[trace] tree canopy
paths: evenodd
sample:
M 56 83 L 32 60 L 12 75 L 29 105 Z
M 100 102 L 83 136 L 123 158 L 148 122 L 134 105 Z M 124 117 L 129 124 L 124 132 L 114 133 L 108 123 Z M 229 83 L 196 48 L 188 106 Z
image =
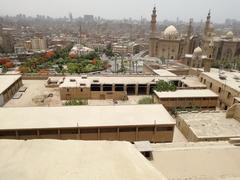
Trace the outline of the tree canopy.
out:
M 177 88 L 176 87 L 173 83 L 164 81 L 165 80 L 161 80 L 157 82 L 155 88 L 153 89 L 159 92 L 174 91 L 176 91 Z

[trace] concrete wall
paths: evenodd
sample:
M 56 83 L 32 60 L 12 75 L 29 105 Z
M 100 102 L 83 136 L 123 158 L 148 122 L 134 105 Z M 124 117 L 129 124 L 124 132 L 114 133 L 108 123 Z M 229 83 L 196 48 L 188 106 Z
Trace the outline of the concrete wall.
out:
M 169 111 L 177 109 L 190 109 L 194 108 L 207 109 L 216 109 L 218 98 L 197 98 L 190 98 L 192 97 L 186 98 L 160 98 L 154 94 L 153 96 L 155 104 L 156 103 L 162 104 L 168 111 Z
M 3 92 L 0 96 L 2 96 L 3 100 L 3 104 L 2 105 L 4 104 L 11 99 L 14 95 L 19 89 L 23 84 L 22 83 L 22 78 L 20 78 L 17 80 Z M 0 105 L 1 107 L 1 103 Z
M 4 98 L 2 94 L 0 94 L 0 106 L 3 106 L 4 104 Z
M 206 84 L 207 88 L 212 90 L 214 92 L 219 95 L 219 104 L 220 108 L 225 109 L 229 108 L 230 107 L 234 104 L 234 97 L 239 97 L 240 95 L 240 93 L 237 91 L 222 83 L 211 78 L 204 74 L 200 74 L 199 79 L 203 84 Z
M 238 103 L 235 104 L 228 109 L 226 113 L 226 118 L 233 118 L 239 121 L 240 123 L 240 104 Z

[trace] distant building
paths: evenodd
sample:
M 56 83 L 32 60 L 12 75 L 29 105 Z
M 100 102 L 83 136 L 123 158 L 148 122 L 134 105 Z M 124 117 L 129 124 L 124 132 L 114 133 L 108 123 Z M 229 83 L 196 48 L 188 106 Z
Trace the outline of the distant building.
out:
M 14 51 L 14 40 L 12 36 L 8 30 L 4 30 L 1 24 L 0 25 L 0 53 L 13 53 Z
M 31 42 L 32 50 L 35 51 L 47 50 L 47 42 L 46 38 L 35 38 L 31 39 Z
M 124 44 L 119 43 L 115 43 L 112 45 L 112 49 L 113 53 L 117 53 L 121 55 L 125 55 L 124 56 L 128 54 L 134 55 L 140 52 L 143 48 L 141 45 L 134 42 L 129 42 L 131 43 L 122 43 Z
M 84 17 L 83 18 L 85 22 L 93 22 L 94 20 L 94 16 L 92 15 L 84 15 Z
M 195 48 L 193 54 L 185 54 L 184 63 L 189 66 L 195 68 L 204 68 L 204 72 L 210 72 L 212 61 L 213 60 L 206 55 L 203 55 L 203 52 L 201 48 L 200 47 L 196 47 L 198 48 Z
M 69 54 L 69 55 L 74 57 L 75 56 L 86 55 L 90 53 L 95 51 L 94 49 L 87 47 L 84 46 L 80 44 L 75 44 L 77 45 L 74 45 Z
M 156 11 L 156 7 L 154 7 L 152 14 L 151 27 L 151 31 L 149 41 L 149 55 L 152 57 L 157 57 L 167 59 L 180 59 L 183 54 L 184 54 L 183 49 L 184 51 L 185 40 L 179 34 L 176 28 L 172 25 L 168 27 L 163 31 L 165 32 L 159 33 L 157 31 L 157 23 L 156 18 L 157 16 Z

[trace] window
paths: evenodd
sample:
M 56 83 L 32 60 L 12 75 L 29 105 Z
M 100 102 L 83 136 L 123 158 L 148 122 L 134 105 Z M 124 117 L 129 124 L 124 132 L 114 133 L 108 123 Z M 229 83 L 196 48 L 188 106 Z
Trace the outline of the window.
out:
M 232 93 L 228 92 L 227 98 L 230 98 L 231 94 Z
M 158 126 L 157 131 L 173 131 L 173 127 L 159 127 Z
M 206 84 L 206 80 L 205 78 L 203 83 Z
M 202 76 L 200 82 L 204 81 L 203 80 Z
M 221 93 L 221 87 L 218 88 L 218 93 Z
M 212 87 L 212 83 L 210 83 L 210 90 Z
M 69 92 L 69 89 L 67 87 L 67 92 Z

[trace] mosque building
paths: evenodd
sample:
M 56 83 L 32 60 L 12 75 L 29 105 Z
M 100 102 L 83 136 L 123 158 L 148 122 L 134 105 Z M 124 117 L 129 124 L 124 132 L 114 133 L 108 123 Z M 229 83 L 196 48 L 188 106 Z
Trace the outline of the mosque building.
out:
M 190 19 L 189 26 L 188 24 L 186 35 L 179 34 L 177 29 L 172 25 L 168 26 L 163 32 L 157 32 L 157 20 L 156 7 L 154 7 L 152 12 L 151 19 L 152 17 L 151 24 L 151 30 L 149 40 L 149 56 L 161 58 L 166 59 L 175 59 L 175 60 L 184 58 L 186 54 L 192 54 L 193 56 L 194 51 L 197 47 L 201 48 L 201 52 L 203 56 L 209 59 L 218 60 L 224 60 L 231 61 L 235 57 L 240 57 L 240 39 L 234 36 L 232 31 L 227 32 L 225 35 L 219 36 L 221 37 L 215 35 L 213 22 L 212 24 L 211 19 L 211 11 L 209 11 L 207 17 L 204 28 L 202 34 L 197 34 L 193 32 L 193 19 Z

